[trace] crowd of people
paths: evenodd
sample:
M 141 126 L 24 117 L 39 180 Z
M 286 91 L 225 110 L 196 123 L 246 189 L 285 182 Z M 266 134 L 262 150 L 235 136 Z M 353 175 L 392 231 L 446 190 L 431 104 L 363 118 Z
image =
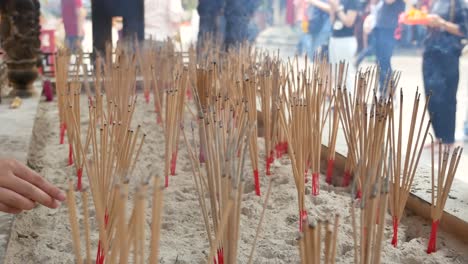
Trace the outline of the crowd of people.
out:
M 459 84 L 459 61 L 467 38 L 468 20 L 467 3 L 463 0 L 420 0 L 416 2 L 409 0 L 369 0 L 365 2 L 357 0 L 295 0 L 296 16 L 301 18 L 297 25 L 302 25 L 303 35 L 298 44 L 298 53 L 302 54 L 307 53 L 309 57 L 319 53 L 327 55 L 331 64 L 343 60 L 350 62 L 348 76 L 354 76 L 356 69 L 366 56 L 375 55 L 376 63 L 380 68 L 379 89 L 381 94 L 388 94 L 387 76 L 392 72 L 391 59 L 398 40 L 404 45 L 410 43 L 421 43 L 423 50 L 423 64 L 422 68 L 425 92 L 427 96 L 432 95 L 428 107 L 432 122 L 435 136 L 444 144 L 453 145 L 455 141 L 455 126 L 457 99 L 457 92 Z M 410 26 L 400 23 L 399 17 L 409 7 L 427 11 L 426 24 Z M 352 78 L 346 82 L 348 89 L 353 87 Z M 468 126 L 465 130 L 468 135 Z

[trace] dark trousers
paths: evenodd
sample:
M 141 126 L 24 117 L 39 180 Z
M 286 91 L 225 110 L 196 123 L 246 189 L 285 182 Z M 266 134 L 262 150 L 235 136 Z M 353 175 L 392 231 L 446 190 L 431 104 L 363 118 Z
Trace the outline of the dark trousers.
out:
M 200 0 L 197 9 L 200 16 L 200 22 L 198 38 L 199 47 L 204 38 L 208 34 L 217 37 L 224 32 L 223 40 L 226 48 L 233 46 L 248 40 L 249 34 L 248 30 L 250 20 L 256 9 L 260 3 L 260 0 Z M 220 16 L 224 15 L 224 26 L 220 22 Z
M 391 59 L 396 41 L 394 37 L 394 33 L 395 29 L 393 28 L 375 28 L 373 32 L 375 35 L 375 50 L 376 54 L 377 62 L 380 68 L 379 85 L 380 83 L 380 91 L 382 94 L 386 94 L 387 82 L 387 76 L 390 76 L 392 72 Z
M 431 118 L 434 131 L 436 138 L 440 139 L 443 143 L 448 144 L 454 143 L 455 139 L 454 140 L 456 117 L 457 93 L 459 78 L 459 56 L 443 53 L 439 51 L 426 51 L 423 55 L 423 74 L 426 96 L 432 93 L 428 108 Z
M 358 53 L 356 61 L 356 66 L 359 66 L 365 58 L 365 57 L 370 56 L 375 54 L 376 45 L 375 42 L 375 34 L 376 33 L 372 32 L 368 35 L 368 40 L 367 47 L 363 49 Z

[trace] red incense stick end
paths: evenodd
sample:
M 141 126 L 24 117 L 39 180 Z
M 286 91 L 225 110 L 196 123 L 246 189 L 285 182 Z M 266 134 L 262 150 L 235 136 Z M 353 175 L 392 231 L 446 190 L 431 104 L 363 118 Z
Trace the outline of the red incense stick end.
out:
M 148 104 L 150 100 L 150 94 L 148 90 L 145 90 L 144 93 L 145 102 Z
M 165 188 L 168 188 L 169 184 L 169 177 L 167 174 L 165 177 Z
M 176 167 L 177 155 L 178 151 L 177 151 L 172 154 L 171 163 L 170 172 L 171 170 L 171 175 L 173 176 L 175 175 Z
M 394 247 L 397 247 L 398 237 L 398 226 L 399 222 L 396 216 L 395 218 L 394 216 L 393 221 L 393 235 L 391 243 Z
M 218 248 L 217 254 L 218 260 L 218 264 L 224 264 L 224 255 L 223 248 L 219 249 Z
M 190 86 L 188 89 L 187 87 L 186 94 L 188 100 L 192 100 L 193 98 L 192 92 Z
M 69 144 L 69 151 L 68 160 L 68 164 L 69 166 L 73 165 L 73 145 L 71 144 Z
M 259 176 L 258 170 L 254 170 L 254 176 L 255 192 L 257 196 L 260 196 L 261 195 L 260 191 L 260 187 Z
M 356 199 L 361 199 L 362 197 L 362 192 L 359 188 L 356 193 Z
M 60 126 L 60 144 L 64 144 L 64 139 L 65 135 L 66 125 L 67 124 L 63 123 Z
M 204 154 L 202 150 L 200 150 L 199 155 L 199 162 L 201 163 L 205 163 L 205 158 Z
M 332 177 L 334 166 L 334 164 L 335 160 L 333 159 L 329 159 L 327 168 L 326 181 L 328 184 L 332 184 Z
M 427 253 L 430 254 L 436 251 L 436 246 L 437 234 L 439 222 L 439 220 L 435 220 L 437 221 L 433 221 L 432 225 L 431 230 L 430 238 L 428 244 Z
M 160 114 L 158 112 L 157 115 L 157 123 L 159 126 L 162 122 L 162 119 Z
M 351 172 L 349 170 L 345 170 L 344 174 L 343 183 L 343 187 L 347 187 L 349 185 L 351 178 Z
M 312 192 L 313 196 L 317 196 L 319 193 L 319 173 L 313 173 L 312 176 Z
M 80 167 L 77 171 L 77 190 L 80 191 L 82 190 L 82 179 L 83 169 L 81 168 Z
M 299 212 L 299 231 L 302 232 L 303 230 L 303 221 L 307 219 L 307 211 L 305 210 L 303 210 Z
M 272 153 L 267 157 L 266 162 L 266 175 L 271 175 L 271 170 L 270 172 L 271 166 L 271 165 L 274 161 L 273 150 Z
M 43 84 L 43 88 L 44 94 L 46 98 L 46 101 L 49 102 L 53 101 L 53 91 L 52 86 L 50 80 L 45 80 Z

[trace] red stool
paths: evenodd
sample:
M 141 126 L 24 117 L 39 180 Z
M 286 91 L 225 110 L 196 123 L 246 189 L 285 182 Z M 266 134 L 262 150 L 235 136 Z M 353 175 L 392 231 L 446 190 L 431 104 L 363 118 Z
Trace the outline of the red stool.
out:
M 41 51 L 46 54 L 47 54 L 46 59 L 46 65 L 44 65 L 44 67 L 48 66 L 49 68 L 49 72 L 53 75 L 55 72 L 55 54 L 56 50 L 55 35 L 55 30 L 49 29 L 51 30 L 41 30 L 40 40 L 41 42 Z

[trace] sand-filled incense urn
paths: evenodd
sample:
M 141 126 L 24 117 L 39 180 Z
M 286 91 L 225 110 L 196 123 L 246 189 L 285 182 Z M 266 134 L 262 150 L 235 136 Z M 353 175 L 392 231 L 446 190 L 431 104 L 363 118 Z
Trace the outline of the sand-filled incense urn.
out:
M 40 27 L 39 23 L 40 11 L 40 5 L 38 0 L 8 0 L 1 3 L 1 22 L 0 31 L 2 47 L 6 54 L 5 59 L 8 69 L 7 75 L 10 83 L 15 89 L 11 92 L 18 96 L 27 96 L 32 94 L 32 85 L 38 76 L 38 69 L 37 67 L 40 54 Z

